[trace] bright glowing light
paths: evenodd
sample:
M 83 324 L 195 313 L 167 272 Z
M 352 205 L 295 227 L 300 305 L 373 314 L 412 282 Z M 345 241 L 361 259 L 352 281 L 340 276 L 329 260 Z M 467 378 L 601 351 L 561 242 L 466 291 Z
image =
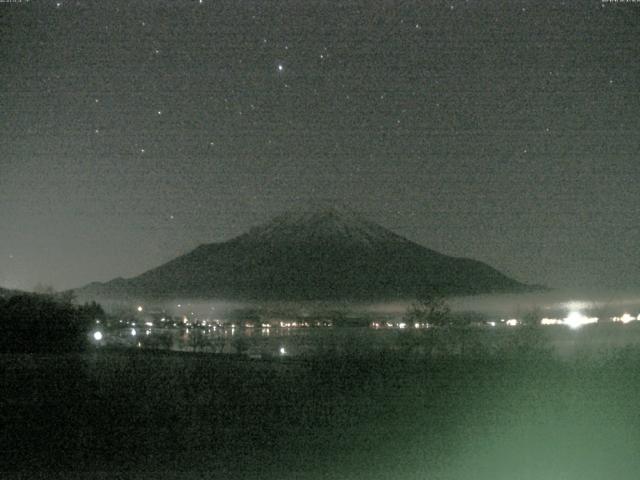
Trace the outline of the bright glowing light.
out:
M 153 323 L 151 322 L 145 322 L 145 325 L 148 326 L 152 327 L 153 325 Z
M 585 316 L 579 312 L 573 311 L 564 319 L 563 323 L 573 329 L 576 329 L 586 324 L 596 323 L 599 319 L 595 317 L 590 318 Z
M 142 312 L 143 311 L 143 307 L 139 305 L 138 307 L 137 305 L 137 310 L 138 312 Z
M 506 325 L 509 326 L 514 327 L 512 326 L 517 326 L 519 322 L 518 321 L 517 319 L 510 319 L 506 320 Z
M 398 326 L 401 330 L 402 329 L 406 328 L 406 323 L 402 322 L 398 324 Z
M 277 68 L 279 72 L 282 72 L 284 70 L 284 66 L 281 64 L 279 64 Z
M 93 338 L 97 341 L 98 341 L 102 340 L 103 336 L 103 335 L 100 331 L 96 331 L 95 333 L 94 331 Z
M 636 319 L 629 314 L 628 313 L 624 313 L 620 319 L 621 322 L 625 324 L 635 320 Z
M 496 326 L 496 322 L 494 321 L 491 321 L 487 322 L 488 325 L 492 327 L 495 327 Z
M 131 334 L 131 336 L 136 336 L 137 332 L 136 332 L 135 328 L 132 328 L 130 332 Z
M 613 317 L 610 319 L 614 322 L 624 323 L 625 324 L 636 320 L 636 317 L 634 317 L 627 313 L 625 313 L 620 317 Z M 640 316 L 638 316 L 638 319 L 640 319 Z
M 280 355 L 286 355 L 286 351 L 285 347 L 280 347 L 279 351 Z
M 560 319 L 551 318 L 542 318 L 541 321 L 541 325 L 557 325 L 565 323 Z

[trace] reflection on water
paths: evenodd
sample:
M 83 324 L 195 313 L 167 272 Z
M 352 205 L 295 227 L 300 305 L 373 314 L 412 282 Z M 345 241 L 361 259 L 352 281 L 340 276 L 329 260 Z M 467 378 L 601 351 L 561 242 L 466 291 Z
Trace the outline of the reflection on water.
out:
M 92 337 L 102 345 L 220 354 L 241 354 L 253 359 L 310 356 L 330 354 L 347 355 L 371 355 L 385 352 L 407 354 L 417 357 L 451 355 L 499 355 L 528 348 L 540 349 L 562 356 L 577 354 L 601 354 L 611 350 L 632 346 L 640 346 L 640 322 L 635 319 L 626 323 L 619 322 L 595 323 L 593 318 L 570 314 L 565 321 L 559 320 L 560 324 L 549 323 L 533 330 L 527 326 L 506 322 L 460 328 L 408 327 L 378 327 L 272 328 L 219 327 L 213 328 L 192 327 L 182 329 L 148 328 L 143 335 L 133 335 L 127 330 L 105 331 L 99 339 Z
M 452 327 L 437 328 L 425 321 L 407 320 L 407 304 L 361 305 L 342 306 L 338 311 L 335 306 L 324 306 L 324 312 L 307 305 L 289 306 L 286 314 L 279 313 L 275 306 L 247 307 L 223 315 L 211 304 L 201 312 L 192 303 L 175 303 L 172 310 L 150 305 L 134 305 L 135 315 L 108 325 L 97 324 L 90 338 L 95 344 L 223 354 L 241 354 L 256 358 L 321 354 L 326 352 L 350 354 L 403 351 L 418 355 L 448 354 L 472 351 L 491 352 L 506 350 L 532 324 L 540 325 L 542 332 L 537 336 L 558 353 L 579 350 L 618 347 L 637 343 L 640 330 L 640 295 L 591 295 L 554 291 L 514 295 L 489 295 L 448 299 L 452 312 Z

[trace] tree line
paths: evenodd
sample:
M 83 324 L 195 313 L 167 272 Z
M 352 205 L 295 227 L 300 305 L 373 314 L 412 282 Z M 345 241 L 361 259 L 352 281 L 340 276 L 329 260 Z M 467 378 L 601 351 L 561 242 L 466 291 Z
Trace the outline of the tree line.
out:
M 101 306 L 94 302 L 78 305 L 74 304 L 72 294 L 47 294 L 21 293 L 7 298 L 0 298 L 0 352 L 46 353 L 44 352 L 75 352 L 83 350 L 87 346 L 89 333 L 96 319 L 105 319 L 105 313 Z

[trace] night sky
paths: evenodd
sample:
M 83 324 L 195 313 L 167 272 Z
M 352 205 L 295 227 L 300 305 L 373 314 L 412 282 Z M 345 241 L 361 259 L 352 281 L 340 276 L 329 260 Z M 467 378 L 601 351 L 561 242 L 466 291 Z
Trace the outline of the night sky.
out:
M 240 1 L 188 0 L 4 1 L 0 10 L 0 286 L 30 289 L 40 282 L 61 289 L 141 273 L 199 245 L 229 239 L 283 211 L 334 202 L 346 206 L 408 238 L 443 253 L 480 259 L 521 281 L 560 287 L 600 286 L 623 288 L 640 287 L 640 96 L 640 3 L 481 1 Z

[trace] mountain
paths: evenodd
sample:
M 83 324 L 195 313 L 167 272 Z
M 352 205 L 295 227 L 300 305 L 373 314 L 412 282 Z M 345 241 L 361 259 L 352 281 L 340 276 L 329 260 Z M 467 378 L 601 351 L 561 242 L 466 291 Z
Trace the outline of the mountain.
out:
M 527 286 L 509 278 L 493 268 L 479 261 L 447 256 L 419 245 L 355 214 L 335 209 L 284 214 L 229 241 L 202 245 L 188 253 L 131 279 L 118 278 L 105 283 L 93 283 L 75 292 L 82 297 L 125 298 L 179 298 L 269 299 L 278 300 L 342 299 L 382 300 L 414 297 L 427 286 L 435 286 L 447 294 L 475 294 L 493 292 L 513 292 L 527 290 Z

